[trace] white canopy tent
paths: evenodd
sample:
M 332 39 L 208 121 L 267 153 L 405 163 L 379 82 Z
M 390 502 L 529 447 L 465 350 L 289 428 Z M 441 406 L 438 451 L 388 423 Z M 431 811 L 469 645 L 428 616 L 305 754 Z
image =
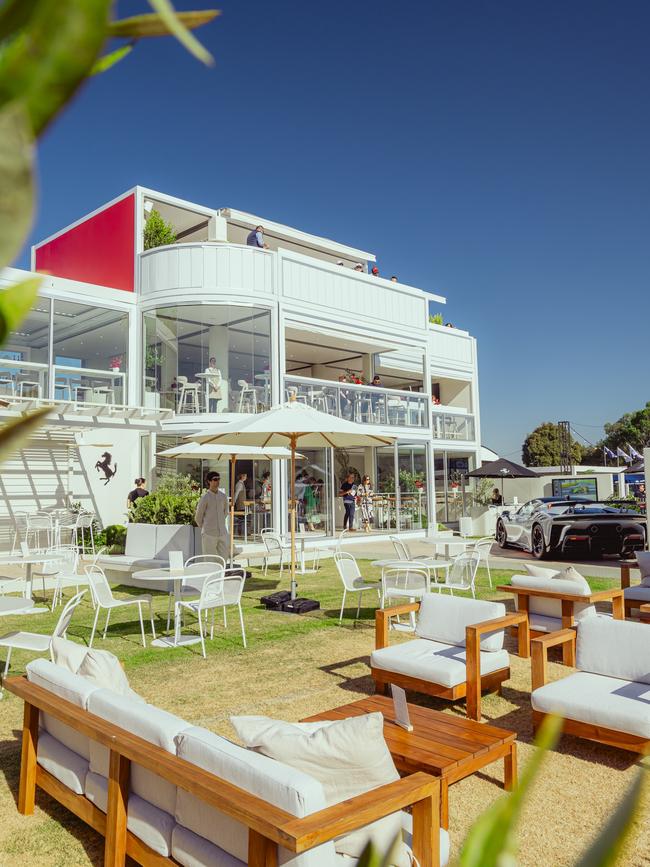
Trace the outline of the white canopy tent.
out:
M 296 558 L 295 553 L 296 512 L 295 491 L 295 466 L 296 450 L 299 444 L 302 448 L 350 448 L 356 446 L 369 446 L 390 445 L 395 441 L 395 436 L 369 433 L 367 427 L 318 411 L 295 400 L 295 396 L 287 403 L 276 406 L 269 410 L 229 424 L 219 425 L 186 437 L 191 441 L 202 444 L 218 445 L 227 442 L 243 446 L 257 446 L 263 449 L 288 445 L 291 452 L 290 497 L 291 563 L 291 597 L 295 600 L 297 587 L 295 577 Z
M 231 468 L 230 525 L 229 529 L 230 541 L 230 565 L 232 566 L 234 558 L 234 513 L 235 465 L 237 460 L 286 460 L 292 457 L 291 451 L 285 447 L 276 447 L 264 448 L 252 446 L 235 446 L 224 443 L 219 445 L 201 444 L 197 442 L 191 442 L 185 445 L 173 447 L 159 453 L 162 457 L 197 458 L 217 460 L 230 460 Z

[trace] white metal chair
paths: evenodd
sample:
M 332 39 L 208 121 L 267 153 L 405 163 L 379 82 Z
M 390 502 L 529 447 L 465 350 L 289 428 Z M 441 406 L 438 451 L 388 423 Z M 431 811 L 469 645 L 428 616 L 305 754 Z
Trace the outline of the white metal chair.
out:
M 481 556 L 480 552 L 474 551 L 468 551 L 455 556 L 452 566 L 447 572 L 444 583 L 438 585 L 438 591 L 449 589 L 452 596 L 454 590 L 463 591 L 471 591 L 473 597 L 475 597 L 475 582 L 476 574 Z
M 102 638 L 105 639 L 110 617 L 111 611 L 115 609 L 134 605 L 138 606 L 142 640 L 143 646 L 146 647 L 145 635 L 142 611 L 142 603 L 148 604 L 153 640 L 156 636 L 153 616 L 152 599 L 151 594 L 144 594 L 140 596 L 123 599 L 116 599 L 113 595 L 111 588 L 103 570 L 98 566 L 85 567 L 90 589 L 93 596 L 96 608 L 92 630 L 88 646 L 92 647 L 100 611 L 104 608 L 107 612 L 105 625 Z
M 187 376 L 177 375 L 177 382 L 180 390 L 179 394 L 178 413 L 198 413 L 200 408 L 199 405 L 199 383 L 189 383 Z
M 111 386 L 94 386 L 92 393 L 93 399 L 98 403 L 102 402 L 108 404 L 113 405 L 115 404 L 114 393 L 114 388 Z
M 202 620 L 203 613 L 212 612 L 212 619 L 210 636 L 213 640 L 214 630 L 214 613 L 217 608 L 225 608 L 230 605 L 236 605 L 238 609 L 242 636 L 243 646 L 247 647 L 241 600 L 245 578 L 245 573 L 227 575 L 221 570 L 204 582 L 200 597 L 197 601 L 186 601 L 178 600 L 175 604 L 175 637 L 178 642 L 181 622 L 181 612 L 185 610 L 189 611 L 197 617 L 201 641 L 202 655 L 206 659 L 204 630 Z
M 362 595 L 364 591 L 371 590 L 377 592 L 378 600 L 381 601 L 381 593 L 379 587 L 376 583 L 371 584 L 364 582 L 357 564 L 356 560 L 353 555 L 346 552 L 338 551 L 334 556 L 335 564 L 339 575 L 343 584 L 343 596 L 339 620 L 341 624 L 345 605 L 346 596 L 348 592 L 358 592 L 357 620 L 359 618 Z
M 242 378 L 238 382 L 240 390 L 237 413 L 257 413 L 257 393 L 255 387 Z
M 344 537 L 348 534 L 348 530 L 344 529 L 339 534 L 335 544 L 321 547 L 316 547 L 314 550 L 314 560 L 313 567 L 316 571 L 320 566 L 320 560 L 323 555 L 334 556 L 342 551 L 342 545 Z
M 393 535 L 389 537 L 394 547 L 398 560 L 410 563 L 414 565 L 423 567 L 433 571 L 433 576 L 437 582 L 437 569 L 441 568 L 445 569 L 445 561 L 438 560 L 437 557 L 421 556 L 414 556 L 405 541 L 399 537 Z
M 50 651 L 52 640 L 59 637 L 65 637 L 71 619 L 75 609 L 79 604 L 86 591 L 82 591 L 69 600 L 64 607 L 52 633 L 48 635 L 28 632 L 13 632 L 0 637 L 0 647 L 7 647 L 7 655 L 3 675 L 3 682 L 9 671 L 11 652 L 14 649 L 40 654 Z M 0 687 L 0 699 L 3 694 L 1 685 Z
M 261 538 L 266 550 L 263 561 L 264 575 L 266 576 L 270 559 L 275 556 L 279 556 L 280 575 L 282 575 L 286 556 L 287 560 L 287 565 L 291 550 L 290 546 L 283 542 L 281 535 L 272 528 L 264 528 L 261 532 Z
M 489 560 L 493 543 L 494 545 L 494 537 L 488 536 L 478 540 L 473 547 L 474 551 L 479 552 L 480 556 L 479 563 L 484 562 L 487 572 L 490 588 L 492 588 L 492 583 L 490 569 L 490 560 Z
M 41 568 L 33 570 L 32 575 L 33 579 L 42 578 L 43 597 L 46 592 L 46 579 L 52 579 L 54 583 L 52 602 L 52 611 L 62 600 L 62 591 L 64 586 L 74 586 L 78 594 L 80 586 L 88 584 L 87 576 L 78 573 L 79 553 L 76 547 L 72 545 L 55 545 L 47 550 Z M 46 559 L 49 554 L 54 555 L 52 560 Z
M 222 568 L 225 572 L 226 563 L 225 559 L 218 555 L 202 554 L 193 556 L 186 561 L 183 568 L 185 576 L 181 582 L 180 595 L 181 598 L 186 597 L 193 599 L 200 597 L 204 583 L 207 579 L 204 574 L 196 577 L 192 577 L 192 572 L 199 572 L 203 573 L 205 569 L 205 564 L 214 564 L 215 572 Z M 173 590 L 169 595 L 169 600 L 167 618 L 167 632 L 170 627 L 173 594 Z
M 13 375 L 5 372 L 0 376 L 0 389 L 3 394 L 8 394 L 15 397 L 16 389 L 16 381 Z
M 61 399 L 66 400 L 66 393 L 68 401 L 72 401 L 72 388 L 70 378 L 61 376 L 55 378 L 54 384 L 55 396 L 59 393 L 61 394 Z
M 390 606 L 391 599 L 407 599 L 411 602 L 423 599 L 430 591 L 430 572 L 426 566 L 411 562 L 404 562 L 403 566 L 394 565 L 382 568 L 381 585 L 381 607 L 385 609 L 387 600 Z M 415 630 L 415 612 L 410 613 L 411 630 Z
M 14 554 L 19 547 L 21 542 L 27 542 L 28 526 L 28 512 L 14 512 L 14 530 L 12 543 L 11 554 Z
M 20 397 L 24 397 L 26 389 L 29 393 L 27 396 L 33 397 L 42 398 L 42 387 L 41 382 L 37 380 L 33 380 L 28 377 L 19 379 L 18 386 L 18 393 Z
M 93 401 L 88 396 L 92 399 L 93 390 L 92 386 L 75 383 L 73 386 L 74 403 L 85 402 L 91 403 Z M 80 402 L 80 393 L 82 397 Z
M 47 514 L 39 513 L 27 515 L 27 529 L 25 541 L 31 550 L 38 550 L 51 547 L 53 543 L 53 528 L 51 516 Z
M 78 549 L 80 549 L 82 554 L 86 555 L 86 534 L 86 529 L 90 538 L 89 547 L 90 553 L 95 554 L 94 529 L 94 524 L 96 517 L 94 513 L 88 512 L 80 512 L 77 517 L 74 529 L 74 542 Z

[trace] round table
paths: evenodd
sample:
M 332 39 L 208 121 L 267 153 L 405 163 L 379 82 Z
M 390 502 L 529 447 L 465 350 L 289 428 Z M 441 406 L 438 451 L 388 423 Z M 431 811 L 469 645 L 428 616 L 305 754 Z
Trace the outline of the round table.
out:
M 466 540 L 459 537 L 435 536 L 430 536 L 419 540 L 421 542 L 432 546 L 437 549 L 437 546 L 443 546 L 445 550 L 444 554 L 447 559 L 454 554 L 449 552 L 452 547 L 461 548 L 460 553 L 463 553 L 475 545 L 476 540 Z
M 41 552 L 34 552 L 27 555 L 19 554 L 10 554 L 0 555 L 0 565 L 26 565 L 25 590 L 24 597 L 31 600 L 32 598 L 32 569 L 34 564 L 45 563 L 53 563 L 65 561 L 65 555 L 61 554 L 45 554 Z
M 201 569 L 202 564 L 195 564 L 188 569 L 153 568 L 137 571 L 132 574 L 132 578 L 145 582 L 147 581 L 156 582 L 164 581 L 173 583 L 173 587 L 170 591 L 174 596 L 174 603 L 181 599 L 181 589 L 183 578 L 207 578 L 220 570 L 218 564 L 208 563 Z M 167 647 L 187 646 L 200 642 L 200 637 L 192 635 L 179 635 L 176 640 L 176 604 L 174 604 L 174 631 L 173 635 L 160 637 L 152 641 L 151 645 L 157 647 Z
M 16 614 L 29 612 L 34 606 L 34 602 L 30 599 L 10 597 L 0 597 L 0 616 Z
M 327 533 L 316 531 L 296 531 L 295 536 L 296 542 L 300 541 L 300 548 L 298 554 L 297 574 L 306 574 L 317 571 L 315 569 L 307 570 L 305 564 L 305 541 L 308 539 L 320 539 L 327 538 Z M 289 533 L 284 535 L 285 543 L 289 546 L 291 545 L 291 534 Z

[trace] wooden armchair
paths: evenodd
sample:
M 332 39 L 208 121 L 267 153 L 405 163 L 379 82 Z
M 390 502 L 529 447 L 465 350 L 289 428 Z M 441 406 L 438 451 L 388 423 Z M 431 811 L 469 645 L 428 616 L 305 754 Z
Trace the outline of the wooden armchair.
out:
M 406 689 L 454 701 L 465 697 L 467 717 L 476 720 L 481 720 L 481 695 L 483 691 L 500 690 L 502 683 L 510 677 L 508 653 L 500 647 L 502 638 L 497 634 L 509 627 L 516 627 L 518 631 L 518 651 L 520 656 L 527 658 L 529 654 L 529 640 L 528 621 L 525 613 L 504 614 L 504 606 L 499 603 L 488 603 L 477 600 L 431 594 L 422 601 L 376 610 L 376 625 L 375 650 L 371 656 L 371 671 L 377 691 L 386 691 L 391 683 Z M 425 611 L 427 622 L 423 623 L 422 611 L 418 625 L 418 639 L 394 646 L 388 655 L 390 618 L 429 608 L 438 608 L 441 604 L 440 600 L 444 600 L 444 608 L 440 611 Z M 458 610 L 454 614 L 459 628 L 456 638 L 440 624 L 436 636 L 435 617 L 444 617 L 446 608 L 451 608 L 454 603 Z M 498 612 L 498 616 L 471 623 L 477 613 L 480 618 L 488 611 Z M 459 614 L 467 621 L 463 626 Z
M 560 629 L 568 629 L 576 626 L 576 604 L 582 607 L 593 605 L 597 602 L 611 601 L 613 618 L 624 620 L 623 590 L 615 588 L 583 594 L 576 594 L 562 590 L 555 591 L 528 586 L 499 585 L 497 589 L 514 595 L 517 600 L 517 609 L 529 618 L 530 638 L 534 639 L 549 633 L 536 628 L 531 604 L 531 600 L 541 600 L 557 604 L 557 616 L 546 615 L 545 620 L 556 620 Z M 563 650 L 563 661 L 565 665 L 575 667 L 575 643 L 564 642 L 562 646 Z M 563 586 L 569 582 L 562 581 Z
M 422 867 L 439 867 L 440 839 L 439 805 L 441 781 L 429 775 L 419 772 L 335 805 L 300 818 L 153 744 L 63 699 L 23 677 L 16 677 L 5 680 L 6 688 L 24 701 L 24 714 L 18 808 L 23 815 L 31 815 L 34 811 L 36 787 L 40 788 L 105 837 L 104 864 L 108 867 L 123 867 L 127 856 L 145 867 L 174 866 L 177 862 L 156 852 L 127 828 L 131 763 L 138 764 L 248 828 L 248 864 L 254 867 L 277 867 L 279 847 L 294 853 L 301 853 L 404 808 L 411 808 L 413 823 L 412 851 Z M 84 796 L 74 792 L 37 763 L 40 713 L 46 713 L 110 750 L 107 811 L 103 812 Z

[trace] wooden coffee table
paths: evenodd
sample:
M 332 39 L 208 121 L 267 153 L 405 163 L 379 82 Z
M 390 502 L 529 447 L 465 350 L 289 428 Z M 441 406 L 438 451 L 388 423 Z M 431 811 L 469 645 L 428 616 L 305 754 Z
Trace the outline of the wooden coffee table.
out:
M 402 773 L 427 772 L 441 779 L 440 817 L 442 827 L 448 828 L 448 787 L 499 759 L 504 758 L 505 790 L 512 790 L 517 780 L 516 732 L 499 728 L 413 704 L 408 705 L 413 732 L 408 732 L 396 724 L 392 698 L 376 695 L 306 718 L 304 722 L 342 719 L 380 711 L 384 716 L 384 735 L 397 769 Z

